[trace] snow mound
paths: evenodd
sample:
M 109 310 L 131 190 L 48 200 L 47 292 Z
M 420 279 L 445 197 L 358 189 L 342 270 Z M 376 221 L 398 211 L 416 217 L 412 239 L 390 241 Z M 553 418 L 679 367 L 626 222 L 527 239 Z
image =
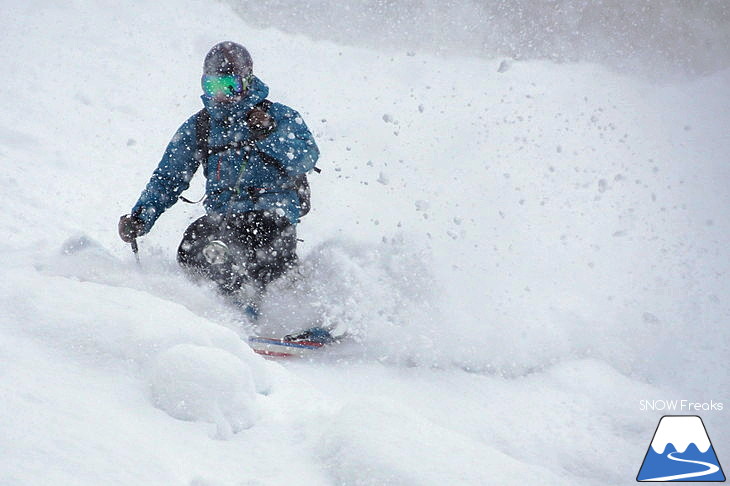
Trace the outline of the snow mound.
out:
M 153 404 L 177 419 L 215 423 L 217 438 L 225 438 L 253 424 L 256 416 L 256 393 L 268 393 L 270 386 L 267 363 L 257 357 L 234 330 L 199 315 L 174 300 L 169 300 L 156 282 L 161 276 L 147 276 L 133 266 L 123 264 L 91 238 L 81 235 L 68 239 L 63 245 L 60 254 L 38 262 L 32 268 L 21 258 L 7 270 L 8 279 L 0 283 L 0 304 L 6 311 L 0 321 L 5 329 L 20 336 L 29 337 L 58 350 L 72 360 L 88 367 L 130 374 L 136 381 L 142 392 L 148 384 Z M 200 289 L 192 283 L 177 283 L 187 294 L 200 293 Z
M 256 417 L 255 398 L 256 394 L 254 382 L 250 368 L 240 359 L 232 354 L 221 349 L 180 343 L 159 354 L 151 370 L 150 383 L 151 393 L 154 404 L 174 418 L 191 421 L 202 421 L 216 424 L 217 428 L 216 438 L 229 438 L 232 434 L 252 426 Z
M 542 468 L 522 463 L 505 454 L 478 441 L 443 427 L 392 401 L 374 398 L 356 403 L 347 403 L 333 419 L 320 444 L 322 460 L 327 465 L 337 484 L 365 485 L 417 484 L 422 485 L 463 484 L 486 484 L 519 485 L 530 483 L 547 485 L 565 483 L 559 477 Z

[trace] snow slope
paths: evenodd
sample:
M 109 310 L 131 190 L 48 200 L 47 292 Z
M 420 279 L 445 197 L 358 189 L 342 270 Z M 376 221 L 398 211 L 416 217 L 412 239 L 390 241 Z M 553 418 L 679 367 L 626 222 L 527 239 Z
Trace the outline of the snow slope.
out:
M 132 2 L 15 2 L 5 7 L 0 44 L 5 72 L 0 119 L 0 187 L 3 193 L 0 295 L 0 484 L 7 484 L 519 484 L 629 484 L 635 476 L 661 412 L 640 412 L 639 399 L 727 400 L 728 292 L 730 187 L 727 70 L 681 84 L 657 85 L 592 64 L 506 63 L 479 60 L 357 49 L 249 27 L 224 4 L 162 1 L 143 5 Z M 252 330 L 206 286 L 189 282 L 177 271 L 173 254 L 185 225 L 201 214 L 200 206 L 176 205 L 141 242 L 141 266 L 116 236 L 116 220 L 133 205 L 175 128 L 199 107 L 198 71 L 207 48 L 223 38 L 241 41 L 253 52 L 256 73 L 272 87 L 271 97 L 300 109 L 320 143 L 322 175 L 311 176 L 314 208 L 299 228 L 302 277 L 270 289 L 263 326 L 271 332 L 295 329 L 318 313 L 354 337 L 347 346 L 314 362 L 270 363 L 253 354 L 240 339 Z M 726 412 L 702 412 L 719 457 L 730 448 Z M 194 198 L 203 193 L 200 174 L 189 191 Z

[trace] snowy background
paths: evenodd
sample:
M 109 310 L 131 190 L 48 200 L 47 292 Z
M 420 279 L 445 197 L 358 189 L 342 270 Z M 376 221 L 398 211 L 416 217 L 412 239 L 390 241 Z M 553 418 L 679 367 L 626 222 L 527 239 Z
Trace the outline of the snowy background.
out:
M 0 39 L 4 77 L 0 90 L 0 188 L 4 197 L 0 224 L 0 484 L 181 484 L 193 486 L 281 484 L 542 484 L 609 485 L 633 483 L 661 412 L 640 411 L 640 400 L 675 399 L 728 402 L 730 182 L 730 66 L 727 3 L 709 1 L 689 10 L 680 2 L 604 2 L 597 11 L 579 2 L 543 2 L 445 3 L 386 2 L 334 7 L 335 2 L 161 2 L 4 2 Z M 322 174 L 311 176 L 314 209 L 299 226 L 302 280 L 270 289 L 263 326 L 271 333 L 295 328 L 317 314 L 351 334 L 351 342 L 313 362 L 271 362 L 254 355 L 241 339 L 253 330 L 208 287 L 188 282 L 178 271 L 173 257 L 182 232 L 203 208 L 179 203 L 141 241 L 141 266 L 116 234 L 117 221 L 135 202 L 176 128 L 200 107 L 199 79 L 204 53 L 219 40 L 241 41 L 254 55 L 254 70 L 271 88 L 271 97 L 301 111 L 320 144 Z M 730 451 L 727 410 L 701 413 L 721 463 Z M 196 200 L 204 191 L 199 173 L 187 195 Z M 408 21 L 413 11 L 433 21 Z

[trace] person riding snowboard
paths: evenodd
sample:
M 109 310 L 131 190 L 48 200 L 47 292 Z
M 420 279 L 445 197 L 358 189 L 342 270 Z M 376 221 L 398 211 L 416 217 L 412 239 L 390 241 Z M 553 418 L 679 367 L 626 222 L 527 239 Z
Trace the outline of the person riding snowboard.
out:
M 204 109 L 191 117 L 177 130 L 145 189 L 129 214 L 120 217 L 118 228 L 121 239 L 129 243 L 149 232 L 162 213 L 173 205 L 187 188 L 198 166 L 202 165 L 206 178 L 205 215 L 193 222 L 185 231 L 177 253 L 178 263 L 191 273 L 213 279 L 224 293 L 233 294 L 248 282 L 260 293 L 268 283 L 279 277 L 296 263 L 296 225 L 309 208 L 309 189 L 305 174 L 315 168 L 319 151 L 311 133 L 299 113 L 285 105 L 267 100 L 269 89 L 252 71 L 252 59 L 245 47 L 233 42 L 221 42 L 212 47 L 205 57 L 202 80 Z M 259 310 L 250 302 L 247 310 L 254 318 Z

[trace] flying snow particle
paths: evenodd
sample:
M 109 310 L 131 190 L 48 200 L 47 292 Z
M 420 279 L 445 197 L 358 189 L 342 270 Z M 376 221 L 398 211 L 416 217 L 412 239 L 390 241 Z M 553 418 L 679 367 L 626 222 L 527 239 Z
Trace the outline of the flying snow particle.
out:
M 507 60 L 502 60 L 497 70 L 498 73 L 503 73 L 507 71 L 511 68 L 511 62 Z

